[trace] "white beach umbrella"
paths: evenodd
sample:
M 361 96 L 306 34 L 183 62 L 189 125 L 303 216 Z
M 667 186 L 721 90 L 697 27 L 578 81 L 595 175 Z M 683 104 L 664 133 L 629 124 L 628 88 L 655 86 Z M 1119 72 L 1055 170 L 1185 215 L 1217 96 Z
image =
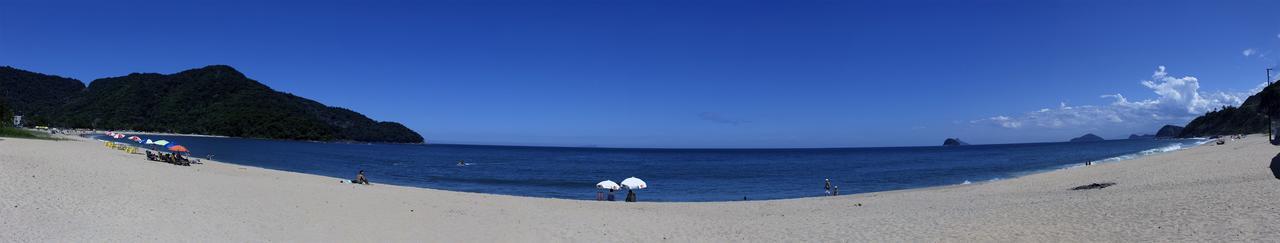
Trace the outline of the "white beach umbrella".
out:
M 155 142 L 150 139 L 146 139 L 145 144 L 151 145 L 154 144 L 154 143 Z
M 160 145 L 160 146 L 164 146 L 170 143 L 169 141 L 165 140 L 159 140 L 157 141 L 151 142 L 151 144 Z
M 597 189 L 601 189 L 610 190 L 608 189 L 616 190 L 620 189 L 620 188 L 619 184 L 615 183 L 616 182 L 609 180 L 608 180 L 600 182 L 596 184 Z
M 638 178 L 634 177 L 630 177 L 630 178 L 625 179 L 621 182 L 621 186 L 625 187 L 629 189 L 642 189 L 647 188 L 647 184 L 645 182 Z

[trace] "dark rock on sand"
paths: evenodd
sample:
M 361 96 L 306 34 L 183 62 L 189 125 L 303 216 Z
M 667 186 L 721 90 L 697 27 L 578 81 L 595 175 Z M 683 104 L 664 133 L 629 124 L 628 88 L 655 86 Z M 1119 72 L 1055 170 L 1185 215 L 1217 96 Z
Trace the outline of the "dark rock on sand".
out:
M 969 145 L 968 143 L 964 142 L 957 138 L 948 138 L 944 141 L 943 146 L 954 146 Z
M 1117 183 L 1113 183 L 1107 182 L 1105 183 L 1094 183 L 1076 187 L 1070 189 L 1073 190 L 1081 190 L 1096 189 L 1100 189 L 1115 185 Z
M 1278 179 L 1280 179 L 1280 154 L 1277 154 L 1271 161 L 1269 167 L 1274 176 Z

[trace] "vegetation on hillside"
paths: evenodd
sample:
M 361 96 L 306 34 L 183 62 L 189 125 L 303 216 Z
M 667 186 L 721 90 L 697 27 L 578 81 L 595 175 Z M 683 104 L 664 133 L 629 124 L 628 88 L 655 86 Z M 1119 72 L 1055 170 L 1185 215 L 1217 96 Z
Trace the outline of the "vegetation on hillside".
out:
M 11 119 L 13 115 L 12 111 L 7 106 L 5 101 L 0 100 L 0 127 L 12 127 L 12 121 Z
M 1186 125 L 1178 137 L 1203 137 L 1216 135 L 1266 133 L 1269 125 L 1268 115 L 1275 116 L 1280 112 L 1280 87 L 1276 84 L 1271 84 L 1258 93 L 1249 97 L 1238 107 L 1226 106 L 1196 118 Z
M 1226 106 L 1219 109 L 1207 113 L 1191 121 L 1182 131 L 1178 137 L 1203 137 L 1215 135 L 1240 134 L 1265 133 L 1267 130 L 1268 121 L 1266 117 L 1258 113 L 1255 106 L 1248 106 L 1236 107 Z
M 93 128 L 111 130 L 132 130 L 219 135 L 239 137 L 327 141 L 339 140 L 344 141 L 410 143 L 420 143 L 424 141 L 419 134 L 396 122 L 378 122 L 348 109 L 332 107 L 301 97 L 276 91 L 245 76 L 229 66 L 216 65 L 167 75 L 148 73 L 134 73 L 126 76 L 98 79 L 85 88 L 56 107 L 45 120 L 32 121 L 59 127 Z M 14 98 L 22 103 L 30 100 Z
M 8 104 L 12 113 L 24 116 L 24 121 L 28 121 L 28 124 L 47 123 L 57 108 L 84 90 L 85 86 L 81 81 L 64 77 L 49 75 L 27 71 L 5 66 L 0 66 L 0 101 Z M 12 116 L 5 116 L 7 121 Z

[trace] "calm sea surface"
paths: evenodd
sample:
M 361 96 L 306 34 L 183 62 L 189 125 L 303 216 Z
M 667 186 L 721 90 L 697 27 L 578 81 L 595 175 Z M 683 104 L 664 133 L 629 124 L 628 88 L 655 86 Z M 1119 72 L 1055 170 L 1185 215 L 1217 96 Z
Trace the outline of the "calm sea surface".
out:
M 1047 143 L 929 147 L 800 149 L 634 149 L 445 145 L 347 144 L 226 138 L 138 135 L 147 139 L 164 139 L 189 147 L 194 157 L 203 158 L 212 154 L 216 160 L 243 165 L 350 179 L 360 170 L 365 170 L 371 182 L 459 191 L 589 200 L 595 197 L 594 184 L 603 180 L 619 181 L 632 176 L 645 180 L 650 187 L 636 192 L 641 201 L 707 201 L 754 200 L 823 196 L 823 179 L 829 178 L 846 194 L 983 182 L 1079 165 L 1086 161 L 1108 162 L 1195 146 L 1203 140 L 1116 140 L 1080 143 Z M 94 136 L 99 139 L 133 143 L 128 140 Z M 457 166 L 457 160 L 464 160 L 470 166 Z

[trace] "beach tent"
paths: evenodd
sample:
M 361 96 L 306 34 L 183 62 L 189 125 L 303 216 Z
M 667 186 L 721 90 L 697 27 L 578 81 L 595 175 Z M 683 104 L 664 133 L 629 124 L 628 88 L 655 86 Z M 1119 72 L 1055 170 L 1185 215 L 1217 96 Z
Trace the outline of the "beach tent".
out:
M 634 190 L 639 189 L 643 189 L 647 188 L 647 184 L 643 181 L 638 178 L 634 177 L 629 177 L 631 178 L 624 179 L 621 184 L 622 187 L 626 187 L 628 189 Z
M 183 146 L 181 145 L 173 145 L 175 146 L 171 146 L 167 147 L 169 151 L 178 152 L 189 152 L 189 150 Z
M 155 142 L 149 139 L 145 139 L 147 140 L 143 143 L 150 145 L 153 145 L 154 143 Z
M 615 183 L 616 182 L 609 180 L 605 180 L 607 181 L 603 181 L 596 184 L 597 189 L 601 189 L 608 190 L 612 189 L 613 190 L 619 190 L 620 188 L 619 184 Z

